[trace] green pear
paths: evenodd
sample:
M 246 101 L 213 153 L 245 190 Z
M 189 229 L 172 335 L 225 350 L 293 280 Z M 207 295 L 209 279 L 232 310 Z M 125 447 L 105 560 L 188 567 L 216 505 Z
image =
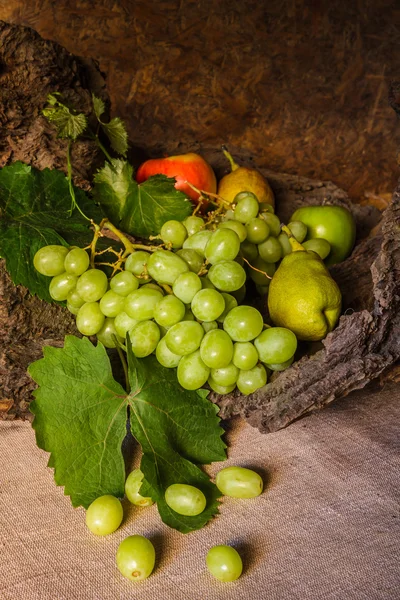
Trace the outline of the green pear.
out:
M 288 228 L 284 226 L 283 230 L 287 233 L 293 251 L 284 257 L 273 277 L 269 286 L 268 307 L 271 319 L 275 325 L 287 328 L 294 332 L 299 340 L 318 341 L 324 338 L 335 326 L 340 315 L 341 307 L 341 293 L 338 287 L 321 258 L 314 252 L 305 250 L 295 239 Z

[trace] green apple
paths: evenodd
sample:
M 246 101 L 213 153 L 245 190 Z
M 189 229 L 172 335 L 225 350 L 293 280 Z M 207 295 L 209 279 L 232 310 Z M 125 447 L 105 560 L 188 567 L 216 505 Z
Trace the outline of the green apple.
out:
M 342 261 L 349 256 L 353 248 L 355 242 L 356 230 L 355 222 L 353 217 L 349 210 L 340 206 L 326 205 L 324 206 L 309 206 L 300 208 L 293 213 L 290 221 L 302 221 L 308 228 L 306 240 L 321 238 L 327 240 L 331 246 L 331 251 L 325 261 L 328 267 Z

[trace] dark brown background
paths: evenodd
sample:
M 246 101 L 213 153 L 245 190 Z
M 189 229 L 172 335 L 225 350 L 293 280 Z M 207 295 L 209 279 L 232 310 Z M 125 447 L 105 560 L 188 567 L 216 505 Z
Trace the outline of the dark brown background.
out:
M 388 81 L 399 76 L 397 59 L 400 55 L 400 30 L 396 25 L 400 18 L 400 6 L 389 0 L 333 0 L 329 2 L 285 0 L 254 1 L 126 0 L 0 0 L 0 19 L 33 27 L 45 38 L 57 41 L 75 54 L 97 59 L 106 75 L 114 113 L 127 121 L 132 144 L 151 153 L 198 150 L 203 146 L 219 147 L 223 143 L 245 149 L 253 156 L 257 166 L 333 181 L 347 190 L 353 199 L 372 200 L 383 205 L 394 187 L 398 174 L 396 161 L 398 138 L 392 134 L 397 120 L 388 103 Z

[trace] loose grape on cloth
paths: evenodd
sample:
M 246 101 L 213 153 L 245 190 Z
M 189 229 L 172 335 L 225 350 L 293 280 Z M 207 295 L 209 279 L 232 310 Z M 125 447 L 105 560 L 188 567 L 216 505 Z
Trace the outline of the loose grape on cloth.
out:
M 97 538 L 85 527 L 85 510 L 72 508 L 69 499 L 54 485 L 52 469 L 46 468 L 48 455 L 36 447 L 33 429 L 28 422 L 0 421 L 0 545 L 1 551 L 0 600 L 248 600 L 392 600 L 398 597 L 400 541 L 398 490 L 400 477 L 398 445 L 399 387 L 388 383 L 382 390 L 377 387 L 361 391 L 274 434 L 264 435 L 238 419 L 227 424 L 228 460 L 208 468 L 211 475 L 228 466 L 237 465 L 257 470 L 266 482 L 265 492 L 253 499 L 223 498 L 219 516 L 203 529 L 184 535 L 162 524 L 155 505 L 140 509 L 123 500 L 125 516 L 121 526 L 113 535 Z M 144 582 L 131 582 L 123 578 L 115 566 L 116 551 L 122 539 L 136 534 L 148 537 L 156 549 L 156 565 L 153 573 Z M 222 544 L 234 546 L 243 559 L 243 574 L 236 582 L 225 583 L 215 580 L 207 570 L 206 557 L 210 547 Z

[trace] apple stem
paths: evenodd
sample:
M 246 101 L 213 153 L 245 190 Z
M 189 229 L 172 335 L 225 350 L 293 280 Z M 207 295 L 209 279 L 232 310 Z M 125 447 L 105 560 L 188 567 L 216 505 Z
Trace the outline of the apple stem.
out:
M 296 239 L 290 230 L 286 225 L 282 224 L 281 223 L 281 228 L 287 235 L 289 239 L 289 241 L 293 251 L 306 251 L 306 250 Z
M 230 164 L 231 168 L 231 171 L 234 171 L 239 168 L 239 166 L 234 160 L 232 156 L 228 151 L 226 147 L 227 146 L 222 145 L 221 148 L 224 155 L 228 160 Z

